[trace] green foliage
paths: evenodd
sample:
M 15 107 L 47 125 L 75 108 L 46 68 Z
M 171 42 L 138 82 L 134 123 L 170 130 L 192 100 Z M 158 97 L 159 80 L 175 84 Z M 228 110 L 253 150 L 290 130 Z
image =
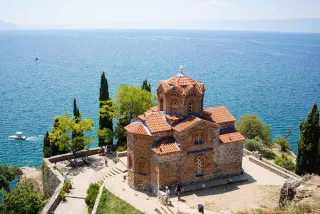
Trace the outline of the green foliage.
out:
M 100 140 L 99 143 L 100 148 L 103 145 L 108 145 L 110 141 L 111 143 L 113 138 L 113 133 L 110 129 L 106 128 L 102 128 L 104 129 L 99 129 L 97 130 L 97 134 Z M 103 144 L 100 143 L 104 142 L 103 143 Z
M 276 138 L 271 141 L 273 142 L 271 143 L 280 145 L 282 153 L 283 152 L 287 152 L 288 150 L 292 150 L 292 149 L 289 143 L 288 144 L 288 139 L 286 137 L 280 136 Z
M 72 133 L 74 132 L 78 133 L 82 133 L 86 131 L 91 131 L 93 128 L 93 120 L 88 118 L 80 120 L 79 122 L 74 119 L 75 118 L 70 118 L 67 112 L 65 113 L 67 114 L 60 116 L 60 115 L 55 117 L 55 120 L 59 123 L 57 127 L 50 133 L 49 134 L 50 141 L 54 141 L 57 146 L 58 144 L 60 152 L 61 151 L 67 150 L 71 150 L 74 153 L 82 148 L 83 148 L 93 142 L 93 137 L 83 135 L 81 136 L 77 136 L 72 138 Z
M 263 157 L 267 159 L 272 160 L 276 158 L 277 156 L 274 152 L 269 149 L 265 148 L 262 148 L 259 152 L 262 156 Z
M 111 131 L 112 134 L 113 130 L 113 122 L 112 124 L 113 115 L 115 111 L 113 107 L 112 102 L 109 96 L 108 86 L 108 82 L 105 76 L 105 72 L 102 72 L 101 77 L 100 85 L 99 102 L 99 130 L 103 130 L 107 129 Z M 113 144 L 113 137 L 103 138 L 107 135 L 99 135 L 98 131 L 99 146 L 102 146 L 108 144 Z
M 263 141 L 258 137 L 253 138 L 255 139 L 246 139 L 245 142 L 244 146 L 247 150 L 252 151 L 260 151 L 263 147 Z
M 64 184 L 62 190 L 68 193 L 69 193 L 71 188 L 72 188 L 72 183 L 70 179 L 65 179 Z
M 295 165 L 291 159 L 284 153 L 283 152 L 281 156 L 276 157 L 275 162 L 278 165 L 290 171 L 294 171 L 295 169 Z
M 0 213 L 11 214 L 35 214 L 40 213 L 45 203 L 44 202 L 44 198 L 42 194 L 34 191 L 35 189 L 34 183 L 30 180 L 26 180 L 18 183 L 17 184 L 10 192 L 2 192 L 3 194 L 3 198 L 1 202 L 0 200 Z
M 238 121 L 236 122 L 236 126 L 237 130 L 239 130 L 241 134 L 243 134 L 246 138 L 251 139 L 258 137 L 265 143 L 269 143 L 271 138 L 270 127 L 270 125 L 265 124 L 257 115 L 253 114 L 245 114 L 247 115 L 242 115 Z
M 122 145 L 118 146 L 116 150 L 117 152 L 121 152 L 126 151 L 126 147 L 127 146 Z
M 307 173 L 315 173 L 320 174 L 320 133 L 319 116 L 319 112 L 316 102 L 307 116 L 307 117 L 300 125 L 300 137 L 298 143 L 298 148 L 297 163 L 296 172 L 299 176 Z
M 97 197 L 99 192 L 100 185 L 98 184 L 90 184 L 88 189 L 87 191 L 87 195 L 85 199 L 85 201 L 88 207 L 88 211 L 90 214 L 93 208 Z
M 125 129 L 124 131 L 123 127 L 129 124 L 131 120 L 138 116 L 142 114 L 156 104 L 156 96 L 150 92 L 146 90 L 141 89 L 133 85 L 122 84 L 119 87 L 115 95 L 114 102 L 116 109 L 115 115 L 118 120 L 118 122 L 116 126 L 115 135 L 118 140 L 118 143 L 126 142 Z
M 22 174 L 22 172 L 19 167 L 15 166 L 13 166 L 9 167 L 8 165 L 0 164 L 0 190 L 4 189 L 6 191 L 10 191 L 10 182 L 14 180 L 18 176 Z
M 152 84 L 148 83 L 149 82 L 145 79 L 142 84 L 141 89 L 144 90 L 151 92 L 151 85 Z
M 144 214 L 126 202 L 114 195 L 109 191 L 105 189 L 104 189 L 101 196 L 97 211 L 96 213 L 99 214 L 110 214 L 108 213 L 117 214 L 122 214 L 126 213 L 135 214 Z
M 116 165 L 119 161 L 119 158 L 117 157 L 116 156 L 113 160 L 113 161 Z

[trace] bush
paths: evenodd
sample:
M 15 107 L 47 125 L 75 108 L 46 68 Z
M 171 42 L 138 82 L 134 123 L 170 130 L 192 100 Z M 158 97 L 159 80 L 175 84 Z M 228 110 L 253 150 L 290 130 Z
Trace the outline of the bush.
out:
M 295 171 L 295 165 L 292 161 L 287 155 L 283 154 L 279 157 L 280 156 L 276 157 L 275 162 L 278 165 L 290 171 Z
M 116 156 L 113 160 L 113 161 L 116 165 L 119 161 L 119 158 L 117 157 Z
M 98 184 L 90 184 L 88 189 L 87 191 L 87 195 L 85 199 L 85 201 L 88 207 L 88 211 L 90 214 L 93 208 L 97 197 L 99 192 L 100 185 Z
M 262 156 L 263 157 L 270 160 L 275 159 L 277 156 L 274 152 L 268 149 L 263 148 L 259 151 Z
M 126 147 L 123 145 L 121 145 L 117 147 L 116 151 L 119 152 L 126 151 Z
M 289 143 L 288 144 L 288 139 L 282 136 L 280 136 L 278 137 L 274 139 L 273 139 L 272 143 L 277 144 L 281 147 L 281 151 L 283 152 L 287 152 L 288 150 L 292 150 L 292 149 Z
M 244 146 L 247 150 L 252 151 L 258 151 L 262 150 L 263 146 L 263 143 L 261 139 L 257 137 L 253 139 L 246 139 L 245 142 Z

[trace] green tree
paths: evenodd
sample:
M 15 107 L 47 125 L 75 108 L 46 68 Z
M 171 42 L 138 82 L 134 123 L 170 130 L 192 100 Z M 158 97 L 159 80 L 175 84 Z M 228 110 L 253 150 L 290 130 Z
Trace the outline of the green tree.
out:
M 74 120 L 76 123 L 80 123 L 81 119 L 81 114 L 77 105 L 76 98 L 74 98 L 73 107 L 73 116 Z M 82 135 L 83 137 L 83 132 L 77 132 L 77 130 L 73 130 L 75 131 L 72 131 L 72 139 L 75 140 L 76 140 L 76 139 L 80 141 L 83 140 Z M 82 142 L 77 142 L 77 145 L 84 145 L 84 143 Z M 79 149 L 79 150 L 85 148 L 80 146 Z
M 253 138 L 255 139 L 246 139 L 245 142 L 244 146 L 247 150 L 252 151 L 259 151 L 263 148 L 263 144 L 262 140 L 258 137 Z
M 0 190 L 4 189 L 6 191 L 10 191 L 10 182 L 14 180 L 18 176 L 22 174 L 22 172 L 19 167 L 15 166 L 13 166 L 9 167 L 9 166 L 4 164 L 0 164 Z
M 247 138 L 250 139 L 254 139 L 252 138 L 259 137 L 265 143 L 269 143 L 271 138 L 270 127 L 270 125 L 265 124 L 257 115 L 253 114 L 245 114 L 247 115 L 242 115 L 238 121 L 236 123 L 236 127 L 240 132 L 242 134 Z
M 44 137 L 43 142 L 43 154 L 44 158 L 47 158 L 52 156 L 52 152 L 51 143 L 49 137 L 49 135 L 48 131 L 47 131 Z
M 55 121 L 59 122 L 58 126 L 50 133 L 49 132 L 50 141 L 54 141 L 57 146 L 58 144 L 60 152 L 61 151 L 63 151 L 67 150 L 71 151 L 75 155 L 76 151 L 77 151 L 92 143 L 94 139 L 93 137 L 84 135 L 78 136 L 72 138 L 72 133 L 76 132 L 77 133 L 83 133 L 87 131 L 91 131 L 93 128 L 93 120 L 88 118 L 83 119 L 77 122 L 75 118 L 70 118 L 68 112 L 67 114 L 67 111 L 65 115 L 60 115 L 55 117 Z
M 24 181 L 18 182 L 16 186 L 9 192 L 2 191 L 3 197 L 2 201 L 0 201 L 0 213 L 7 214 L 36 214 L 40 213 L 45 203 L 44 204 L 44 199 L 42 194 L 35 191 L 35 186 L 32 180 L 26 180 Z
M 319 140 L 320 136 L 319 117 L 319 112 L 316 102 L 307 116 L 307 117 L 300 125 L 300 137 L 298 143 L 298 148 L 297 163 L 296 172 L 299 176 L 307 173 L 315 173 L 320 171 L 318 163 L 319 163 Z
M 287 152 L 288 150 L 292 150 L 292 149 L 289 143 L 288 142 L 288 138 L 287 138 L 283 136 L 280 136 L 276 137 L 276 138 L 272 140 L 272 144 L 277 144 L 281 147 L 281 151 L 283 152 Z
M 294 165 L 293 161 L 285 154 L 283 152 L 281 156 L 277 156 L 275 160 L 275 163 L 280 166 L 290 171 L 294 171 L 295 169 L 295 163 Z
M 112 103 L 110 100 L 108 88 L 108 82 L 105 76 L 105 72 L 102 72 L 101 77 L 100 85 L 99 104 L 100 104 L 99 109 L 100 107 L 99 114 L 99 128 L 98 132 L 99 146 L 102 146 L 108 144 L 113 144 L 113 139 L 112 135 L 113 131 L 113 125 L 112 120 L 113 118 L 109 115 L 111 114 L 100 112 L 109 108 L 106 107 L 112 108 Z M 111 136 L 110 138 L 110 134 L 111 132 Z
M 149 83 L 147 83 L 149 82 L 145 79 L 142 84 L 141 89 L 151 92 L 151 84 Z
M 125 132 L 123 128 L 131 122 L 137 116 L 142 114 L 156 104 L 156 97 L 150 92 L 146 90 L 141 89 L 133 85 L 122 84 L 119 87 L 115 95 L 114 102 L 116 109 L 116 117 L 118 120 L 116 127 L 115 136 L 116 134 L 119 144 L 126 142 Z

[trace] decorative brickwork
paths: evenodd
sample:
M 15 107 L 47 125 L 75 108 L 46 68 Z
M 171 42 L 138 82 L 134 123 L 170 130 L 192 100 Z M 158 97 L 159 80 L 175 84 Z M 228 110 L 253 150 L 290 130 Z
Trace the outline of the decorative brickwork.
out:
M 185 184 L 214 179 L 227 176 L 237 175 L 242 173 L 242 159 L 244 138 L 234 127 L 235 119 L 226 107 L 222 106 L 203 108 L 203 100 L 205 89 L 203 83 L 195 80 L 183 74 L 178 74 L 166 80 L 161 80 L 157 89 L 158 101 L 158 106 L 154 107 L 143 114 L 138 116 L 136 121 L 126 127 L 127 133 L 127 142 L 128 148 L 127 152 L 128 160 L 128 183 L 130 187 L 139 190 L 146 190 L 150 189 L 157 194 L 158 190 L 162 189 L 166 186 L 173 186 L 178 182 Z

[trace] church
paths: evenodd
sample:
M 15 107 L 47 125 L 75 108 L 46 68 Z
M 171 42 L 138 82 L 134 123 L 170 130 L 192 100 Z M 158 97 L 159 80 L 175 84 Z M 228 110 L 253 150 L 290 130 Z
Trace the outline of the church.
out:
M 235 129 L 235 118 L 225 106 L 204 107 L 203 104 L 205 89 L 204 84 L 182 73 L 182 68 L 180 73 L 166 80 L 161 80 L 157 88 L 158 105 L 152 108 L 136 118 L 136 120 L 125 127 L 127 134 L 127 151 L 128 183 L 131 188 L 138 190 L 151 190 L 157 194 L 158 190 L 162 189 L 166 186 L 172 186 L 178 182 L 183 185 L 237 175 L 243 172 L 242 166 L 243 146 L 245 138 Z

